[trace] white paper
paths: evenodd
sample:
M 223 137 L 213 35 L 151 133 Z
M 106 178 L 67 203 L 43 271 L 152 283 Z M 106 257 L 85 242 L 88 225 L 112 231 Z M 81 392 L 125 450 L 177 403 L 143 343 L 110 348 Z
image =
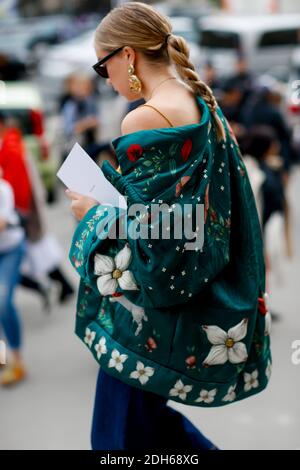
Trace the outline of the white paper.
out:
M 108 204 L 116 207 L 127 208 L 127 204 L 125 198 L 117 190 L 106 178 L 100 167 L 96 164 L 80 145 L 77 142 L 73 147 L 69 154 L 57 173 L 58 178 L 71 190 L 76 192 L 82 195 L 90 197 L 96 200 L 102 204 Z

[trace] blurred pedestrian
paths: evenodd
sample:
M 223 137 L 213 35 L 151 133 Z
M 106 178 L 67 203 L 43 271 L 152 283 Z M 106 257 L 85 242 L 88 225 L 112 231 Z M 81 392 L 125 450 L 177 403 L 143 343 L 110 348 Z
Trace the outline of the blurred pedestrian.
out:
M 291 164 L 294 159 L 294 152 L 292 141 L 292 133 L 289 127 L 286 119 L 281 109 L 282 95 L 279 90 L 277 82 L 270 78 L 266 77 L 262 77 L 255 91 L 247 102 L 244 108 L 243 119 L 244 125 L 248 128 L 252 126 L 262 125 L 271 127 L 275 133 L 280 145 L 280 153 L 283 159 L 284 167 L 284 178 L 287 181 Z
M 7 124 L 7 119 L 0 111 L 0 163 L 3 173 L 3 177 L 12 187 L 14 193 L 15 205 L 17 210 L 22 218 L 25 219 L 30 213 L 32 201 L 32 190 L 25 158 L 25 150 L 21 132 L 17 127 L 13 127 Z
M 239 79 L 235 77 L 231 77 L 226 79 L 225 79 L 221 86 L 220 99 L 220 104 L 222 108 L 224 114 L 230 124 L 238 141 L 243 134 L 245 130 L 243 116 L 244 118 L 245 94 L 245 90 L 243 85 Z
M 222 83 L 218 75 L 217 71 L 212 62 L 208 60 L 208 61 L 205 62 L 203 70 L 203 78 L 204 82 L 208 84 L 208 85 L 213 91 L 215 95 L 219 97 L 220 95 L 221 83 Z
M 66 154 L 71 149 L 75 142 L 79 143 L 94 160 L 102 148 L 99 149 L 98 138 L 100 128 L 99 111 L 95 94 L 92 80 L 85 75 L 73 74 L 70 78 L 68 85 L 69 94 L 65 98 L 61 111 L 66 139 Z
M 262 226 L 265 239 L 265 250 L 266 250 L 268 274 L 272 271 L 278 277 L 282 278 L 282 274 L 280 271 L 283 259 L 292 257 L 292 248 L 291 229 L 290 212 L 284 176 L 285 173 L 283 160 L 280 154 L 280 145 L 276 133 L 271 127 L 265 126 L 255 126 L 249 129 L 242 142 L 242 148 L 254 192 L 257 196 L 258 206 L 260 210 Z M 278 217 L 275 216 L 280 216 L 284 224 L 278 223 Z
M 10 184 L 2 178 L 3 171 L 0 166 L 0 337 L 2 329 L 11 352 L 11 357 L 0 378 L 1 385 L 11 385 L 21 381 L 26 377 L 26 373 L 21 351 L 22 345 L 22 331 L 19 313 L 14 303 L 14 299 L 15 289 L 19 281 L 20 273 L 20 267 L 25 249 L 25 238 L 24 231 L 20 224 L 20 220 L 15 208 L 14 195 Z
M 21 132 L 17 127 L 10 127 L 4 115 L 0 113 L 0 164 L 3 170 L 3 179 L 10 183 L 14 194 L 15 206 L 24 228 L 27 241 L 25 255 L 22 262 L 20 284 L 27 288 L 31 288 L 41 296 L 45 305 L 49 306 L 49 279 L 58 283 L 60 287 L 59 301 L 64 303 L 73 293 L 73 288 L 59 266 L 62 258 L 62 253 L 56 240 L 46 229 L 46 218 L 45 214 L 46 196 L 34 159 L 31 155 L 27 155 Z

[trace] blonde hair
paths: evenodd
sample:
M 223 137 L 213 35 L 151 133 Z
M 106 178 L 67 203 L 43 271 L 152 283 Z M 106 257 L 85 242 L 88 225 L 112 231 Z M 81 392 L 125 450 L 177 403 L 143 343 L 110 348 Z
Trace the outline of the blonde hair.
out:
M 200 95 L 207 105 L 214 117 L 217 125 L 217 129 L 218 137 L 225 139 L 225 131 L 222 123 L 217 113 L 218 104 L 209 86 L 202 81 L 189 57 L 190 53 L 189 47 L 185 39 L 180 36 L 176 36 L 172 34 L 172 26 L 169 19 L 151 6 L 141 2 L 128 2 L 111 10 L 102 20 L 96 30 L 95 37 L 95 46 L 103 49 L 109 52 L 119 47 L 127 45 L 133 48 L 143 54 L 147 61 L 155 63 L 168 64 L 173 63 L 181 79 L 190 86 L 194 93 Z

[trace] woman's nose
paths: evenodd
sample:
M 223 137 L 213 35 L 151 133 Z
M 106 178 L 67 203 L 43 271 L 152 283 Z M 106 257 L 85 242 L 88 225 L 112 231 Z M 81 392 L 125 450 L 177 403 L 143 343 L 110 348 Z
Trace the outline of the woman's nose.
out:
M 111 80 L 110 82 L 110 78 L 107 78 L 106 80 L 106 84 L 110 86 L 112 85 Z

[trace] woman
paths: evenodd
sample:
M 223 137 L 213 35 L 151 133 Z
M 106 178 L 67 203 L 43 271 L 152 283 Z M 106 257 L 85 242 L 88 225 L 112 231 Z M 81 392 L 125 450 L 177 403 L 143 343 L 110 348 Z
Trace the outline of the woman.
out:
M 24 232 L 19 223 L 19 219 L 15 210 L 14 196 L 13 191 L 9 183 L 2 178 L 2 169 L 0 166 L 0 330 L 3 330 L 9 346 L 11 350 L 12 359 L 10 364 L 5 367 L 0 380 L 1 385 L 5 386 L 15 384 L 25 378 L 26 374 L 21 352 L 21 328 L 19 315 L 13 301 L 15 288 L 19 280 L 19 273 L 21 261 L 24 253 Z
M 106 160 L 102 166 L 103 173 L 119 191 L 127 197 L 128 211 L 107 206 L 67 190 L 73 213 L 81 221 L 75 232 L 69 258 L 81 277 L 77 307 L 76 332 L 89 348 L 101 366 L 97 386 L 92 433 L 92 449 L 183 449 L 196 450 L 216 448 L 185 417 L 166 406 L 168 399 L 196 406 L 219 406 L 243 399 L 264 389 L 270 376 L 271 358 L 269 346 L 269 316 L 265 301 L 264 266 L 260 228 L 253 196 L 239 149 L 210 89 L 200 79 L 189 59 L 189 49 L 183 38 L 173 35 L 170 21 L 150 6 L 137 2 L 129 2 L 111 11 L 101 22 L 96 31 L 95 48 L 99 61 L 93 68 L 119 93 L 130 101 L 143 98 L 146 103 L 126 115 L 122 123 L 122 135 L 112 141 L 120 166 L 117 172 Z M 182 221 L 186 225 L 184 235 L 175 233 Z M 152 236 L 140 236 L 145 227 L 156 233 Z M 167 211 L 156 214 L 157 207 L 167 206 Z M 179 77 L 174 75 L 174 65 Z

